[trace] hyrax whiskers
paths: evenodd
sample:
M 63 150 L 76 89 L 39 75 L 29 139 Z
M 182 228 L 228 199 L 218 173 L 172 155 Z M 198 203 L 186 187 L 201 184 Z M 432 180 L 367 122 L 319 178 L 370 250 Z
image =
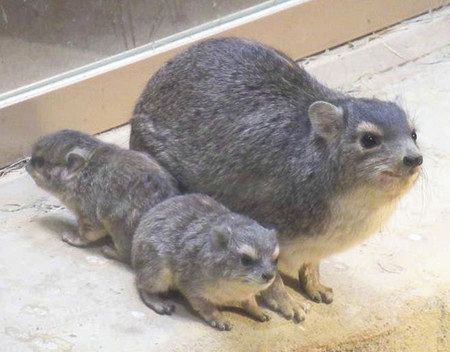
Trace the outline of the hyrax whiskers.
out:
M 102 252 L 107 256 L 126 262 L 130 262 L 131 243 L 133 234 L 142 213 L 159 202 L 178 193 L 176 182 L 161 166 L 148 156 L 136 151 L 127 150 L 105 143 L 86 134 L 70 130 L 63 130 L 43 137 L 35 143 L 27 170 L 38 186 L 59 198 L 64 205 L 76 215 L 78 223 L 78 234 L 67 233 L 63 235 L 63 240 L 72 245 L 83 247 L 110 234 L 113 244 L 102 246 Z
M 158 296 L 170 289 L 178 289 L 187 299 L 191 305 L 208 324 L 220 330 L 228 330 L 232 327 L 221 315 L 217 307 L 224 306 L 239 306 L 259 321 L 265 321 L 269 318 L 258 306 L 255 300 L 255 295 L 269 286 L 275 278 L 279 249 L 275 232 L 265 228 L 249 218 L 231 212 L 208 196 L 196 194 L 191 194 L 171 198 L 155 206 L 143 215 L 133 240 L 132 263 L 137 275 L 137 287 L 143 301 L 158 314 L 171 314 L 175 306 L 163 300 Z

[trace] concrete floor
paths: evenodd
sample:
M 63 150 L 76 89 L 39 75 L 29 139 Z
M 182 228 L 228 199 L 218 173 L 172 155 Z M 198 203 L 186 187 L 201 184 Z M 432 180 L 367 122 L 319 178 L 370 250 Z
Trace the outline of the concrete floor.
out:
M 37 188 L 22 168 L 0 177 L 0 350 L 7 351 L 216 351 L 436 351 L 450 351 L 450 262 L 449 258 L 450 238 L 450 123 L 449 118 L 450 98 L 450 12 L 448 8 L 393 28 L 380 35 L 373 36 L 305 61 L 305 66 L 324 81 L 358 95 L 394 98 L 400 94 L 402 102 L 419 125 L 419 140 L 425 155 L 424 173 L 414 190 L 404 198 L 391 222 L 364 244 L 340 255 L 327 259 L 322 268 L 323 281 L 335 289 L 335 302 L 329 306 L 314 304 L 304 324 L 295 325 L 273 314 L 271 323 L 258 323 L 232 312 L 225 313 L 235 325 L 232 332 L 218 332 L 208 327 L 180 303 L 174 316 L 159 316 L 141 304 L 133 284 L 133 274 L 127 267 L 102 257 L 95 249 L 83 250 L 68 246 L 59 239 L 63 231 L 73 228 L 75 220 L 56 200 Z M 127 127 L 103 135 L 104 139 L 126 145 L 128 133 Z

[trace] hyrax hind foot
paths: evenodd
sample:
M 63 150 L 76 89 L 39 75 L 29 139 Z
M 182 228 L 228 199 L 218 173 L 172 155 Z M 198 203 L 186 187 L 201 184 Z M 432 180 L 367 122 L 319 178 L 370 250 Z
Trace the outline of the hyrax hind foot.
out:
M 231 324 L 227 321 L 221 319 L 215 318 L 213 318 L 209 320 L 205 320 L 210 326 L 217 329 L 217 330 L 224 331 L 230 331 L 232 328 Z
M 278 274 L 273 284 L 266 290 L 261 293 L 261 295 L 264 301 L 269 308 L 279 313 L 288 320 L 293 320 L 294 323 L 299 323 L 305 320 L 305 315 L 309 310 L 309 305 L 307 301 L 301 302 L 296 302 L 293 298 L 289 296 L 279 274 Z
M 315 302 L 319 303 L 323 303 L 330 304 L 333 300 L 333 292 L 332 288 L 326 287 L 320 283 L 319 268 L 318 264 L 313 264 L 309 263 L 303 265 L 299 271 L 299 282 L 301 287 L 308 297 Z
M 141 290 L 140 289 L 139 293 L 142 300 L 146 305 L 157 313 L 161 315 L 171 315 L 175 310 L 175 305 L 170 303 L 168 303 L 163 300 L 156 295 L 155 294 L 151 294 L 145 291 Z

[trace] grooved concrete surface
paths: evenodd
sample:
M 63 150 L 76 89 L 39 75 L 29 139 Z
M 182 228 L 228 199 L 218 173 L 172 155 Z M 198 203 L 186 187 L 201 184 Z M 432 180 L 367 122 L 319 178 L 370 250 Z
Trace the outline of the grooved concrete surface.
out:
M 22 169 L 11 172 L 0 179 L 0 344 L 2 351 L 188 351 L 312 351 L 316 352 L 361 351 L 450 351 L 450 261 L 449 257 L 450 239 L 450 120 L 450 12 L 448 8 L 395 27 L 380 35 L 373 36 L 308 60 L 304 64 L 326 82 L 358 95 L 393 98 L 398 95 L 417 123 L 425 158 L 424 173 L 414 190 L 403 199 L 391 222 L 365 243 L 347 252 L 328 259 L 322 267 L 323 281 L 335 289 L 335 302 L 329 306 L 314 304 L 305 323 L 296 326 L 272 313 L 271 323 L 258 323 L 233 312 L 225 313 L 235 325 L 232 332 L 217 332 L 204 324 L 180 303 L 175 314 L 170 317 L 157 315 L 141 303 L 135 290 L 132 272 L 125 266 L 104 258 L 94 249 L 83 250 L 68 246 L 60 240 L 61 232 L 73 229 L 74 219 L 56 200 L 38 189 Z M 103 135 L 106 140 L 126 145 L 129 129 L 123 128 Z

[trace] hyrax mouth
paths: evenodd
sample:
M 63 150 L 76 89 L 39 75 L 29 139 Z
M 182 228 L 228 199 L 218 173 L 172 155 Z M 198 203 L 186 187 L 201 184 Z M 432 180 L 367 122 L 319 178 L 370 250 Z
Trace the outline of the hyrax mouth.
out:
M 398 195 L 400 195 L 404 193 L 412 187 L 418 179 L 420 168 L 418 167 L 413 169 L 407 170 L 396 171 L 390 170 L 385 170 L 379 173 L 378 179 L 378 183 L 383 189 L 389 193 L 393 192 Z
M 415 177 L 419 174 L 421 167 L 419 166 L 414 166 L 416 167 L 407 168 L 403 168 L 399 170 L 398 169 L 392 170 L 384 170 L 379 173 L 383 176 L 387 176 L 391 178 L 408 180 Z
M 387 176 L 395 178 L 401 178 L 405 176 L 397 173 L 395 173 L 391 171 L 384 171 L 380 174 Z

